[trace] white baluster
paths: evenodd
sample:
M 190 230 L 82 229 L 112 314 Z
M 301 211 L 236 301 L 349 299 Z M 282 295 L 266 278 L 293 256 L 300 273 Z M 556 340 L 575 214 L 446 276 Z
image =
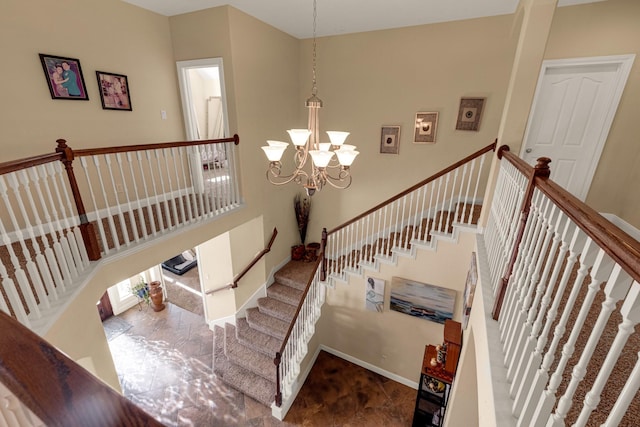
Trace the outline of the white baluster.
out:
M 100 159 L 98 155 L 92 156 L 94 165 L 98 178 L 99 191 L 100 189 L 105 206 L 107 223 L 108 224 L 114 246 L 116 250 L 120 250 L 120 244 L 118 235 L 110 205 L 100 166 Z M 94 199 L 95 210 L 98 215 L 98 222 L 101 223 L 101 217 L 99 208 Z M 86 177 L 90 186 L 90 191 L 93 195 L 94 193 L 89 176 Z M 108 249 L 108 242 L 105 235 L 104 243 L 104 247 Z M 109 252 L 106 249 L 105 253 Z
M 173 165 L 175 175 L 174 177 L 176 181 L 176 192 L 173 191 L 170 169 L 169 164 L 166 164 L 167 168 L 166 170 L 170 189 L 172 193 L 171 198 L 175 201 L 174 203 L 178 205 L 180 215 L 178 218 L 176 215 L 176 225 L 181 225 L 187 223 L 187 219 L 185 213 L 185 209 L 184 202 L 181 189 L 177 162 L 180 160 L 175 158 L 175 149 L 176 148 L 172 147 L 164 150 L 165 156 L 165 164 L 168 160 L 168 157 L 171 156 L 171 162 Z
M 188 182 L 188 176 L 186 172 L 189 163 L 188 161 L 190 158 L 188 150 L 188 147 L 183 147 L 178 149 L 178 157 L 185 159 L 181 165 L 182 177 L 184 185 L 185 196 L 187 204 L 188 210 L 189 222 L 195 222 L 198 217 L 195 190 L 192 183 L 190 192 Z M 185 161 L 187 162 L 185 167 Z
M 449 201 L 449 205 L 447 209 L 447 215 L 445 229 L 442 231 L 449 235 L 449 229 L 452 222 L 455 218 L 453 206 L 454 200 L 455 199 L 457 200 L 458 198 L 455 193 L 457 180 L 459 173 L 459 168 L 456 168 L 453 172 L 453 181 L 450 194 Z M 452 221 L 452 215 L 454 217 Z
M 121 153 L 116 153 L 115 155 L 122 184 L 122 187 L 126 201 L 127 209 L 126 213 L 128 213 L 134 240 L 136 243 L 140 241 L 140 238 L 136 221 L 135 214 L 129 195 L 129 185 L 135 185 L 135 176 L 131 174 L 131 184 L 127 183 L 125 178 Z M 115 188 L 116 198 L 116 203 L 120 206 L 117 195 L 117 188 Z M 126 222 L 123 221 L 122 227 L 127 230 Z M 128 152 L 126 157 L 129 158 L 128 154 L 131 152 Z M 141 225 L 143 225 L 142 218 L 141 219 Z M 113 179 L 113 173 L 112 175 L 112 181 Z
M 155 218 L 157 218 L 158 224 L 158 231 L 163 232 L 165 229 L 161 204 L 161 196 L 157 189 L 154 171 L 154 167 L 152 163 L 152 154 L 155 150 L 146 150 L 145 153 L 147 161 L 147 165 L 149 166 L 149 174 L 151 178 L 151 185 L 153 194 L 152 198 L 147 197 L 149 201 L 147 208 L 150 220 L 154 229 L 154 237 L 156 234 L 155 230 L 156 226 L 153 217 L 149 210 L 151 210 L 151 204 L 155 205 Z M 141 160 L 138 156 L 138 163 L 141 164 Z M 145 182 L 145 190 L 148 188 Z M 166 220 L 170 221 L 168 215 Z M 166 203 L 165 208 L 166 210 Z
M 618 427 L 626 413 L 631 402 L 640 388 L 640 353 L 638 353 L 638 359 L 630 375 L 612 409 L 611 410 L 607 419 L 602 425 L 604 427 Z
M 158 199 L 158 203 L 160 203 L 160 198 L 162 198 L 164 205 L 164 212 L 166 216 L 166 228 L 162 231 L 166 231 L 166 229 L 173 230 L 174 227 L 170 211 L 169 200 L 165 188 L 163 174 L 164 169 L 161 163 L 160 157 L 163 150 L 157 149 L 154 151 L 156 162 L 157 169 L 155 171 L 159 178 L 160 184 L 161 194 L 156 193 Z M 155 183 L 154 185 L 154 192 L 155 190 Z M 175 211 L 175 204 L 173 207 Z
M 467 200 L 469 188 L 468 183 L 466 193 L 464 189 L 465 187 L 465 179 L 467 176 L 467 172 L 469 163 L 465 163 L 462 167 L 462 171 L 460 179 L 460 190 L 457 202 L 455 206 L 455 212 L 454 217 L 455 223 L 461 224 L 465 224 L 465 213 L 467 204 Z
M 142 232 L 142 237 L 145 241 L 148 237 L 148 234 L 142 202 L 142 198 L 138 188 L 138 181 L 136 178 L 136 173 L 134 170 L 134 162 L 132 152 L 128 151 L 126 154 L 127 163 L 129 167 L 129 174 L 131 177 L 131 182 L 133 186 L 133 189 L 137 214 L 140 222 L 140 228 Z M 144 170 L 139 167 L 138 171 L 144 183 Z M 135 224 L 135 215 L 132 207 L 131 210 L 132 223 Z M 127 200 L 129 200 L 128 191 L 128 186 L 126 187 Z M 150 214 L 149 221 L 154 222 Z M 149 202 L 148 198 L 146 198 L 147 205 Z M 138 150 L 136 154 L 141 153 Z
M 67 239 L 69 243 L 71 252 L 76 265 L 68 264 L 72 277 L 77 277 L 77 270 L 87 268 L 90 263 L 82 235 L 78 226 L 79 222 L 79 218 L 75 214 L 63 176 L 62 163 L 55 163 L 54 167 L 50 162 L 47 166 L 52 165 L 55 170 L 53 181 L 55 185 L 56 195 L 62 209 L 65 227 L 67 227 Z M 65 203 L 68 210 L 69 214 L 68 216 L 64 210 Z M 64 203 L 59 190 L 62 187 L 62 195 L 64 195 Z
M 115 200 L 115 209 L 118 216 L 120 229 L 122 230 L 123 239 L 123 243 L 126 247 L 131 243 L 126 222 L 123 213 L 121 204 L 119 198 L 117 188 L 111 163 L 111 154 L 105 154 L 104 156 L 107 169 L 113 191 L 113 193 Z M 100 179 L 102 189 L 105 202 L 107 205 L 107 209 L 111 218 L 111 215 L 109 207 L 110 205 L 108 197 L 107 188 L 102 180 L 102 177 L 99 171 L 98 175 Z M 119 237 L 116 232 L 114 235 L 114 239 L 119 241 Z M 115 246 L 119 249 L 119 244 Z
M 477 199 L 478 190 L 482 175 L 482 169 L 485 162 L 485 160 L 488 155 L 489 154 L 486 154 L 481 157 L 480 158 L 480 164 L 478 168 L 473 197 L 472 200 L 474 206 Z M 468 217 L 468 223 L 470 226 L 472 219 L 473 215 L 472 214 L 473 210 L 473 206 Z

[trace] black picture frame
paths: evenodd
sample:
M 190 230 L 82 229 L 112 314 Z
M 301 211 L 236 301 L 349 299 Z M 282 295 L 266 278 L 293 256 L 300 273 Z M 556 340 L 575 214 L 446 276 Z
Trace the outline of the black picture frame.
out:
M 89 100 L 83 75 L 79 59 L 46 54 L 39 54 L 44 73 L 52 99 L 81 100 Z
M 103 110 L 115 110 L 132 111 L 132 109 L 128 79 L 126 75 L 119 74 L 101 71 L 96 71 L 96 76 Z

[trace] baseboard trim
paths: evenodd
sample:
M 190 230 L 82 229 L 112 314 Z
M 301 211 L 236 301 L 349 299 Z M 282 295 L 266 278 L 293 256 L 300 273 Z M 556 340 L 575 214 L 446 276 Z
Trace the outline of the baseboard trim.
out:
M 362 367 L 392 380 L 417 390 L 418 388 L 418 383 L 405 378 L 364 361 L 363 361 L 345 353 L 322 344 L 321 343 L 320 349 Z

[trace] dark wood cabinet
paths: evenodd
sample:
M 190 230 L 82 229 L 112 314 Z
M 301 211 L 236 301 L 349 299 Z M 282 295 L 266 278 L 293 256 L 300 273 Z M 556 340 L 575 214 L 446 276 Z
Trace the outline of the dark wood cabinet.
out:
M 449 402 L 449 396 L 454 379 L 462 343 L 461 323 L 450 320 L 445 321 L 444 340 L 443 344 L 446 348 L 446 357 L 442 362 L 438 362 L 438 351 L 435 345 L 426 345 L 424 355 L 414 414 L 413 427 L 442 427 L 446 409 Z

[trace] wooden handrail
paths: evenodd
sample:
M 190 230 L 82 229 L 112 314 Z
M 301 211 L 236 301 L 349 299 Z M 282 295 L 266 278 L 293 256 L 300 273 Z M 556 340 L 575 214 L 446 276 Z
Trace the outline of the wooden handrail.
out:
M 374 212 L 414 191 L 419 188 L 443 176 L 470 161 L 490 151 L 494 151 L 497 144 L 497 138 L 493 143 L 473 153 L 459 161 L 440 171 L 420 182 L 366 211 L 346 222 L 330 230 L 327 234 L 332 234 L 369 215 Z
M 15 320 L 4 313 L 0 311 L 0 377 L 4 385 L 47 426 L 113 426 L 117 425 L 136 426 L 162 426 L 162 424 L 98 379 L 43 339 Z
M 233 282 L 227 285 L 211 290 L 205 292 L 206 295 L 212 294 L 223 290 L 228 289 L 237 288 L 239 280 L 266 254 L 270 251 L 273 244 L 278 233 L 277 228 L 274 227 L 271 238 L 266 247 L 255 256 L 252 260 L 239 274 L 234 277 Z
M 206 144 L 214 144 L 230 142 L 234 142 L 235 146 L 239 144 L 239 136 L 235 133 L 234 136 L 226 138 L 205 140 L 172 142 L 148 144 L 143 144 L 124 146 L 109 147 L 86 149 L 74 150 L 74 153 L 77 157 L 118 153 L 136 151 L 141 151 L 157 149 L 162 149 L 174 147 L 191 146 Z
M 315 263 L 315 267 L 306 285 L 292 320 L 289 326 L 279 350 L 274 357 L 274 363 L 276 366 L 277 381 L 276 382 L 276 395 L 275 400 L 277 406 L 280 406 L 282 402 L 282 397 L 280 387 L 280 380 L 279 369 L 281 358 L 299 315 L 317 271 L 318 268 L 324 258 L 324 252 L 317 257 Z
M 57 152 L 54 153 L 46 154 L 0 163 L 0 175 L 40 165 L 62 160 L 62 154 Z
M 592 208 L 588 206 L 552 180 L 541 177 L 535 177 L 532 184 L 541 191 L 550 199 L 579 227 L 635 280 L 640 282 L 640 242 L 613 224 Z M 528 164 L 522 159 L 509 151 L 500 149 L 502 156 L 524 174 L 528 176 L 534 168 Z M 517 243 L 514 247 L 514 251 L 518 250 Z

